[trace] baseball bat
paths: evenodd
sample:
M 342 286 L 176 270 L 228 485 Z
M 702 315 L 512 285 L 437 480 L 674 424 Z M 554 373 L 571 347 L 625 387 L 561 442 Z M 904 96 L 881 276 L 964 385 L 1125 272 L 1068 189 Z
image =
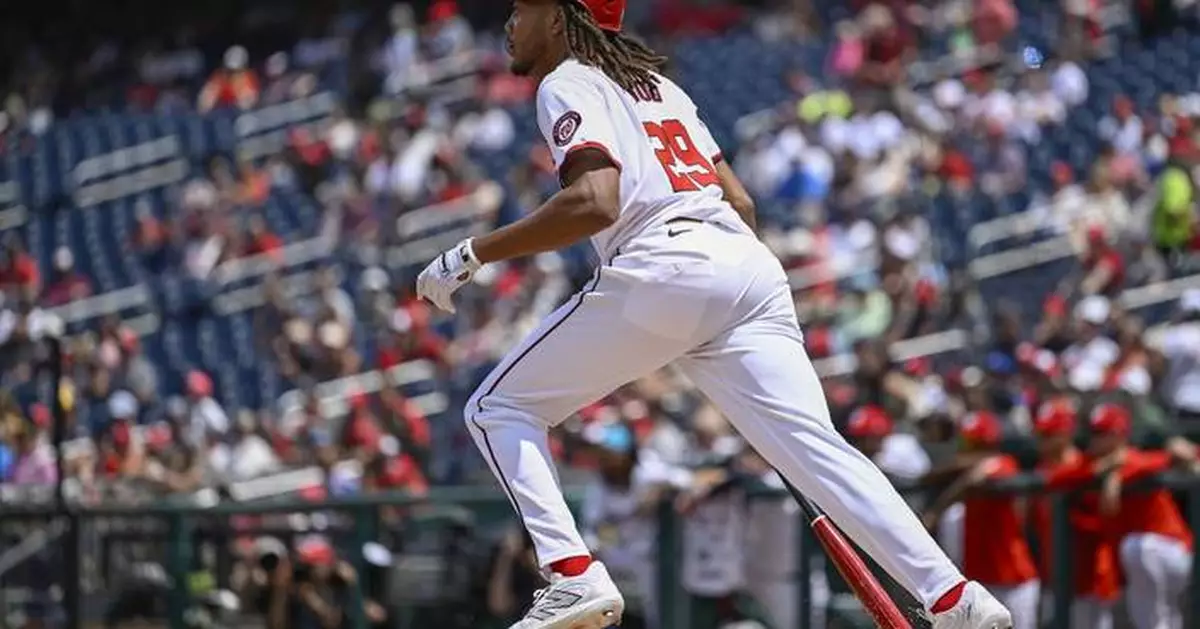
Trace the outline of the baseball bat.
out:
M 827 515 L 789 483 L 787 487 L 807 515 L 812 530 L 841 575 L 880 629 L 912 629 L 911 625 L 856 551 Z

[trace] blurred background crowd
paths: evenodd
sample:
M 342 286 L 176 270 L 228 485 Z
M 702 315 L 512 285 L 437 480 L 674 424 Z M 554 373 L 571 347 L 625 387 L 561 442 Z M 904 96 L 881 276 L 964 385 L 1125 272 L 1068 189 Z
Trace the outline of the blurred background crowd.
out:
M 553 165 L 533 123 L 531 82 L 508 74 L 501 32 L 508 5 L 492 1 L 124 3 L 121 9 L 73 0 L 49 0 L 0 27 L 0 509 L 33 512 L 59 501 L 88 506 L 324 501 L 394 490 L 418 497 L 468 485 L 490 496 L 492 480 L 460 422 L 464 399 L 505 351 L 587 279 L 594 261 L 586 245 L 486 269 L 463 291 L 457 316 L 437 314 L 411 294 L 416 270 L 460 238 L 518 218 L 558 189 Z M 1039 461 L 1039 415 L 1067 397 L 1084 439 L 1092 407 L 1113 403 L 1128 412 L 1128 439 L 1145 448 L 1169 447 L 1200 436 L 1200 274 L 1195 184 L 1200 164 L 1200 35 L 1196 2 L 1101 0 L 657 0 L 630 3 L 627 25 L 672 59 L 668 73 L 692 94 L 731 163 L 759 203 L 761 234 L 789 269 L 800 319 L 839 427 L 911 494 L 918 511 L 987 453 L 1004 452 L 1029 469 Z M 625 387 L 570 418 L 551 438 L 588 533 L 646 611 L 656 607 L 654 510 L 670 492 L 683 519 L 682 587 L 715 618 L 796 627 L 794 560 L 778 556 L 796 537 L 796 511 L 781 499 L 738 501 L 777 481 L 687 382 L 667 370 Z M 420 509 L 391 506 L 366 547 L 338 542 L 328 531 L 348 522 L 334 513 L 231 518 L 196 546 L 188 577 L 210 606 L 281 627 L 342 627 L 362 618 L 378 626 L 507 626 L 537 584 L 525 538 L 505 525 L 508 506 L 496 492 L 496 518 L 462 507 L 441 509 L 433 542 L 413 523 Z M 157 524 L 99 519 L 85 528 L 79 577 L 95 606 L 79 612 L 107 620 L 162 613 L 152 595 L 183 575 L 164 573 Z M 62 622 L 62 529 L 15 517 L 0 530 L 0 625 L 56 626 Z M 438 598 L 457 588 L 470 603 L 413 621 L 410 606 L 421 553 L 439 556 Z M 949 550 L 969 544 L 971 519 L 930 518 Z M 818 623 L 846 597 L 822 571 L 814 600 Z M 736 570 L 706 574 L 712 545 L 734 538 Z M 371 570 L 394 577 L 369 579 L 360 601 L 346 593 Z

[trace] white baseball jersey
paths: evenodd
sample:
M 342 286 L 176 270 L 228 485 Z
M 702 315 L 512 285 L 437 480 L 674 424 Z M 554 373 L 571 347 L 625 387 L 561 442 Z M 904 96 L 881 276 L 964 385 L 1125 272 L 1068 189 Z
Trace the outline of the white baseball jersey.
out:
M 656 88 L 635 97 L 596 69 L 569 58 L 546 77 L 540 85 L 537 96 L 537 120 L 558 168 L 573 151 L 590 148 L 604 151 L 620 169 L 620 214 L 615 224 L 591 237 L 601 260 L 610 260 L 618 249 L 649 229 L 677 216 L 716 222 L 747 229 L 724 197 L 714 163 L 721 158 L 720 149 L 701 120 L 696 106 L 683 90 L 663 76 Z

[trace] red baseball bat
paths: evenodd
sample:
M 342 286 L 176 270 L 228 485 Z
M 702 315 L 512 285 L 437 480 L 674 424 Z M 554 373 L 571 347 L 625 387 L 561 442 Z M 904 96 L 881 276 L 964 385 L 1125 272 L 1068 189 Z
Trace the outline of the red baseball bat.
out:
M 911 625 L 856 551 L 826 514 L 789 484 L 789 489 L 808 516 L 812 530 L 841 575 L 880 629 L 912 629 Z

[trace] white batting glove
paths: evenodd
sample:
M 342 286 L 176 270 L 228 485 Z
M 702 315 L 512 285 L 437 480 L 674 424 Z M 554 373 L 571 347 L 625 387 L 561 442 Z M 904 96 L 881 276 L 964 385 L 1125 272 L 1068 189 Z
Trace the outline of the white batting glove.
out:
M 471 280 L 474 274 L 483 266 L 472 249 L 472 239 L 465 239 L 436 258 L 419 274 L 416 285 L 417 295 L 427 300 L 437 307 L 449 313 L 455 313 L 456 309 L 451 298 L 456 291 Z

